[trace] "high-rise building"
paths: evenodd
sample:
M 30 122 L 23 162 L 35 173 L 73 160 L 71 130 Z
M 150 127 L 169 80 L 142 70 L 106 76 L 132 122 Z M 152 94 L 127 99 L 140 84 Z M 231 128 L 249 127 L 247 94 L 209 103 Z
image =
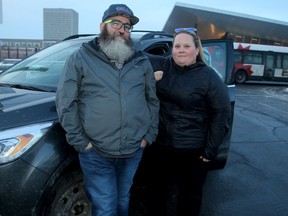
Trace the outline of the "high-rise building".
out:
M 74 34 L 78 34 L 78 13 L 76 12 L 72 9 L 56 9 L 44 8 L 43 13 L 44 38 L 44 40 L 61 40 L 65 38 Z
M 2 13 L 3 15 L 2 8 L 2 0 L 0 0 L 0 24 L 4 23 L 3 22 L 3 16 Z

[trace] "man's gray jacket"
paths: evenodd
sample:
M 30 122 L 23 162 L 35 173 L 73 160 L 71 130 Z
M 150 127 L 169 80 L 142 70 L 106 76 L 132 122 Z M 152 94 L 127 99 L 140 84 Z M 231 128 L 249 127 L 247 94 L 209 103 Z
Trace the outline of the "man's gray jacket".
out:
M 97 38 L 89 43 L 84 43 L 80 49 L 70 56 L 65 65 L 58 87 L 56 99 L 57 110 L 59 115 L 60 122 L 67 133 L 67 140 L 70 145 L 74 146 L 77 151 L 81 152 L 86 148 L 89 142 L 91 142 L 95 150 L 104 156 L 111 157 L 130 157 L 139 149 L 142 139 L 145 139 L 148 143 L 152 143 L 156 137 L 158 129 L 158 122 L 159 102 L 156 96 L 155 81 L 152 66 L 148 58 L 141 52 L 136 52 L 132 59 L 125 63 L 122 69 L 118 70 L 102 52 L 101 52 L 96 44 Z

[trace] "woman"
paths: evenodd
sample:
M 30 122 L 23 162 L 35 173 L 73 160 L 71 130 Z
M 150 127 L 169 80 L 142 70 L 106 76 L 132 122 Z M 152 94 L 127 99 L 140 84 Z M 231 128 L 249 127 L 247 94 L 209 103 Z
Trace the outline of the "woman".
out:
M 207 166 L 209 162 L 213 161 L 217 153 L 218 146 L 221 144 L 228 130 L 228 125 L 230 114 L 230 102 L 227 87 L 213 69 L 204 63 L 203 53 L 200 40 L 193 28 L 177 29 L 174 36 L 173 43 L 172 58 L 169 58 L 164 61 L 164 72 L 163 76 L 157 83 L 157 95 L 160 101 L 160 118 L 158 135 L 155 142 L 146 150 L 146 156 L 143 161 L 151 177 L 148 186 L 150 190 L 150 195 L 147 199 L 150 211 L 147 215 L 176 215 L 178 216 L 187 215 L 191 216 L 200 214 L 202 195 L 202 188 L 208 171 Z M 175 209 L 172 205 L 176 203 Z M 159 80 L 159 75 L 155 77 Z

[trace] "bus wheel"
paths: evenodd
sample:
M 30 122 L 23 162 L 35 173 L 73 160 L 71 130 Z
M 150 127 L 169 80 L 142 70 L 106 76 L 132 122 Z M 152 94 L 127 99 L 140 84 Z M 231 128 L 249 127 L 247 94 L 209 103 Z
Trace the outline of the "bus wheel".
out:
M 236 72 L 235 78 L 235 82 L 239 84 L 240 84 L 244 83 L 247 79 L 247 73 L 245 71 L 241 70 L 240 70 Z

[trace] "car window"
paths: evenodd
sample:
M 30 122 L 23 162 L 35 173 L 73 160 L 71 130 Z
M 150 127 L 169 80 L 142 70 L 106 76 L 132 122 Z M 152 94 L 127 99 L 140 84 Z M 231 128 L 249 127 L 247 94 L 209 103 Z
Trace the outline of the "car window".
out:
M 226 67 L 227 63 L 227 55 L 226 50 L 227 50 L 226 46 L 227 46 L 225 42 L 221 43 L 217 42 L 213 43 L 205 43 L 204 41 L 203 46 L 203 51 L 206 64 L 213 68 L 222 80 L 225 81 L 227 72 L 226 70 L 228 69 Z
M 75 41 L 71 40 L 72 41 L 65 41 L 50 47 L 49 47 L 42 51 L 33 55 L 15 66 L 2 73 L 0 77 L 0 83 L 4 84 L 14 84 L 12 85 L 20 84 L 24 86 L 38 87 L 48 87 L 55 91 L 63 68 L 65 63 L 69 56 L 79 48 L 83 42 L 82 40 Z
M 163 56 L 167 56 L 171 55 L 172 44 L 172 40 L 171 42 L 166 42 L 158 43 L 160 42 L 151 45 L 147 48 L 144 51 L 150 54 L 158 55 Z

